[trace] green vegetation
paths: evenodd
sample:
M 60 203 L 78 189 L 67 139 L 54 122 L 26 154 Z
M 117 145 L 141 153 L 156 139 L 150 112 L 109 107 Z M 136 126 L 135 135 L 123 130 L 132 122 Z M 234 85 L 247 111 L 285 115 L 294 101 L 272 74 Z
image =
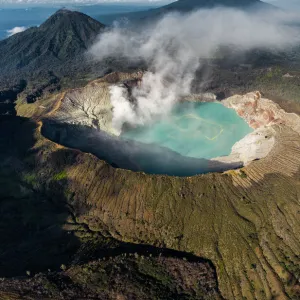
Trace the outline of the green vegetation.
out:
M 268 97 L 276 101 L 280 101 L 279 104 L 282 104 L 284 109 L 286 109 L 285 105 L 289 104 L 293 106 L 295 112 L 295 104 L 290 103 L 288 101 L 300 102 L 300 96 L 299 98 L 300 90 L 300 76 L 299 72 L 296 73 L 291 70 L 287 68 L 281 68 L 279 65 L 270 69 L 265 70 L 254 79 L 251 85 L 253 90 L 259 90 L 265 94 Z M 284 74 L 290 74 L 290 77 L 285 77 Z M 253 71 L 253 75 L 257 72 Z M 287 109 L 288 112 L 292 109 Z M 286 100 L 288 103 L 284 103 Z
M 271 68 L 266 72 L 267 73 L 260 78 L 263 79 L 280 78 L 282 76 L 283 76 L 282 70 L 279 66 L 275 66 L 277 67 Z
M 28 173 L 23 175 L 23 180 L 28 184 L 33 185 L 37 183 L 37 175 L 33 173 Z
M 151 277 L 162 284 L 167 286 L 171 284 L 172 280 L 172 279 L 163 266 L 158 264 L 151 260 L 146 260 L 142 259 L 144 260 L 140 260 L 138 266 L 139 270 L 141 273 Z
M 241 178 L 247 178 L 247 175 L 244 170 L 240 170 L 239 174 Z
M 56 174 L 53 176 L 53 180 L 58 181 L 66 179 L 67 177 L 68 176 L 66 171 L 65 170 L 61 171 L 62 172 Z
M 119 256 L 109 257 L 91 262 L 73 266 L 60 272 L 50 272 L 43 274 L 39 274 L 29 279 L 6 279 L 0 282 L 0 299 L 4 298 L 1 292 L 15 280 L 15 285 L 14 292 L 18 295 L 25 292 L 30 299 L 74 299 L 75 294 L 76 298 L 84 299 L 113 299 L 116 294 L 125 299 L 143 299 L 147 300 L 160 299 L 205 300 L 217 300 L 221 298 L 218 292 L 216 281 L 212 281 L 209 274 L 210 270 L 202 263 L 197 263 L 185 262 L 179 259 L 164 257 L 144 257 L 143 262 L 138 258 L 133 255 L 117 255 Z M 148 270 L 145 274 L 141 269 L 145 270 L 144 267 Z M 63 292 L 64 298 L 59 297 Z M 203 274 L 199 279 L 199 273 Z
M 49 88 L 50 91 L 56 88 L 60 79 L 66 75 L 70 78 L 84 72 L 88 69 L 89 63 L 85 58 L 86 51 L 105 26 L 99 22 L 81 13 L 73 11 L 60 10 L 38 27 L 33 27 L 19 35 L 4 41 L 0 41 L 0 51 L 3 55 L 1 57 L 0 64 L 1 74 L 6 75 L 0 78 L 0 83 L 13 82 L 23 78 L 29 81 L 33 79 L 39 83 L 37 87 L 30 82 L 29 87 L 28 100 L 32 103 L 42 96 L 44 88 Z M 50 82 L 44 79 L 49 77 L 49 73 L 55 74 Z M 23 45 L 22 50 L 17 46 L 21 44 Z M 16 51 L 10 51 L 13 47 Z

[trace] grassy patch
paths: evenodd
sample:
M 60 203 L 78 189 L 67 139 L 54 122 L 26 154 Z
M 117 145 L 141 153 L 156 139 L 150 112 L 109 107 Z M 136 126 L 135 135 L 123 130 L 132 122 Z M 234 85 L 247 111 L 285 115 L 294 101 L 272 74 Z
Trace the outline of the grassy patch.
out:
M 277 77 L 282 76 L 282 72 L 281 68 L 277 66 L 278 67 L 272 68 L 265 74 L 265 78 L 268 79 Z
M 53 180 L 58 181 L 62 180 L 67 178 L 67 172 L 64 170 L 60 172 L 53 176 Z
M 23 175 L 23 179 L 27 184 L 34 185 L 37 181 L 37 175 L 33 173 L 27 173 Z

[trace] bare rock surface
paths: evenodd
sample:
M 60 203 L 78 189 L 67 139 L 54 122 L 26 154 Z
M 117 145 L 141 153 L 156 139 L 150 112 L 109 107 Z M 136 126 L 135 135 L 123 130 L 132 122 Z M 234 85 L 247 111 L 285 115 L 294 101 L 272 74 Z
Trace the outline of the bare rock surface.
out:
M 110 93 L 109 89 L 110 85 L 128 80 L 128 79 L 133 80 L 141 78 L 142 74 L 140 71 L 132 74 L 122 73 L 114 73 L 107 76 L 103 79 L 96 80 L 90 83 L 82 89 L 75 89 L 66 93 L 61 100 L 59 108 L 55 114 L 55 119 L 60 122 L 64 122 L 72 124 L 86 125 L 106 132 L 113 135 L 117 135 L 121 134 L 112 127 L 112 113 L 113 107 L 110 100 Z
M 273 128 L 261 128 L 255 130 L 233 145 L 231 153 L 227 156 L 219 157 L 211 159 L 213 160 L 223 162 L 231 163 L 236 162 L 243 162 L 244 166 L 255 160 L 263 158 L 267 156 L 275 144 L 276 132 Z
M 229 108 L 233 109 L 255 130 L 239 141 L 232 147 L 232 153 L 228 156 L 213 159 L 222 162 L 233 162 L 242 161 L 246 165 L 254 160 L 263 158 L 267 156 L 275 145 L 275 140 L 279 137 L 280 133 L 274 129 L 277 125 L 284 125 L 289 127 L 300 134 L 300 118 L 297 114 L 285 112 L 279 105 L 268 99 L 262 97 L 259 92 L 252 92 L 245 95 L 236 95 L 228 98 L 222 101 L 222 104 Z
M 248 124 L 254 129 L 261 128 L 264 126 L 281 125 L 285 125 L 290 127 L 295 131 L 300 133 L 300 117 L 296 114 L 292 113 L 288 113 L 281 109 L 279 105 L 269 99 L 263 98 L 259 92 L 254 92 L 244 95 L 237 95 L 227 98 L 221 102 L 226 106 L 235 109 L 240 116 L 245 119 Z

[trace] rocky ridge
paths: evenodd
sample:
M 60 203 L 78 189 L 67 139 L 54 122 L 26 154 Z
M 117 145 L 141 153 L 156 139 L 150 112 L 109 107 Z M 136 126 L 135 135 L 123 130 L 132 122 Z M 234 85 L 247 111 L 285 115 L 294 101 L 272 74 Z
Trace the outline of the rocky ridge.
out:
M 218 162 L 228 164 L 228 168 L 236 168 L 242 162 L 245 166 L 252 161 L 266 157 L 268 155 L 275 144 L 275 140 L 278 136 L 278 132 L 274 129 L 274 125 L 285 125 L 300 133 L 300 117 L 292 113 L 287 113 L 271 100 L 262 97 L 259 92 L 253 92 L 242 96 L 238 95 L 233 96 L 221 101 L 224 106 L 236 110 L 237 114 L 245 120 L 254 131 L 235 144 L 230 155 L 222 157 L 217 157 L 211 160 L 211 167 L 217 167 Z M 112 125 L 113 107 L 110 101 L 110 86 L 118 83 L 128 88 L 128 82 L 134 85 L 137 81 L 142 79 L 143 73 L 140 72 L 130 74 L 124 73 L 114 73 L 107 76 L 102 79 L 94 81 L 90 83 L 82 89 L 75 89 L 65 93 L 61 100 L 59 108 L 51 117 L 60 122 L 89 126 L 107 133 L 111 135 L 118 136 L 120 133 L 115 130 Z M 213 94 L 205 93 L 207 94 L 193 94 L 190 98 L 187 96 L 181 101 L 217 101 Z

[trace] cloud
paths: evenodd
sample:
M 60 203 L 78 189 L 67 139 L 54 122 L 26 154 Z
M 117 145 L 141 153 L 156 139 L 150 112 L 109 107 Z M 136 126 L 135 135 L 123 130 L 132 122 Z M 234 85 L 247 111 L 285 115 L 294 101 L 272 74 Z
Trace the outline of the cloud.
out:
M 144 76 L 140 86 L 133 89 L 132 94 L 135 104 L 131 102 L 126 90 L 123 86 L 111 88 L 111 98 L 115 111 L 113 122 L 117 130 L 121 130 L 123 123 L 129 123 L 135 125 L 147 124 L 159 117 L 168 115 L 174 104 L 182 97 L 190 93 L 195 72 L 201 65 L 201 58 L 214 58 L 223 46 L 227 46 L 233 51 L 243 52 L 258 48 L 273 51 L 278 51 L 294 45 L 300 42 L 299 33 L 296 29 L 285 24 L 291 20 L 290 16 L 279 12 L 247 13 L 239 10 L 217 8 L 209 10 L 202 10 L 184 15 L 176 13 L 167 15 L 155 23 L 145 28 L 130 30 L 122 28 L 115 28 L 101 35 L 90 51 L 97 61 L 109 57 L 125 57 L 131 61 L 144 60 L 148 66 L 148 71 Z
M 17 33 L 19 33 L 25 31 L 27 28 L 23 26 L 19 27 L 15 27 L 9 30 L 7 30 L 7 36 L 9 36 L 9 37 Z

